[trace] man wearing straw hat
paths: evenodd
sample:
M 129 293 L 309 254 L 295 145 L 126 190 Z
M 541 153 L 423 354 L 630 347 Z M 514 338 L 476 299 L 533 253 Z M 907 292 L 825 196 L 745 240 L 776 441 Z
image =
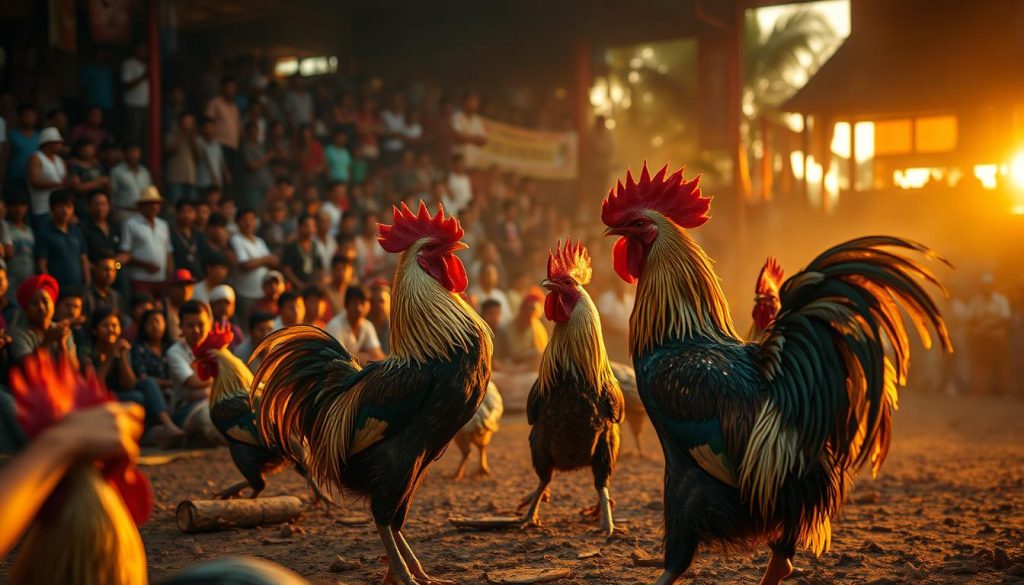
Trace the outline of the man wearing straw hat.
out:
M 46 225 L 50 213 L 50 196 L 53 191 L 64 186 L 67 179 L 67 168 L 59 153 L 64 141 L 56 127 L 47 127 L 40 132 L 40 149 L 29 158 L 27 173 L 30 195 L 31 226 L 36 232 Z
M 172 247 L 169 224 L 158 216 L 163 199 L 155 186 L 148 186 L 142 193 L 136 203 L 139 212 L 125 222 L 122 229 L 121 253 L 121 262 L 128 267 L 128 274 L 133 292 L 149 292 L 155 298 L 161 298 L 169 276 L 173 271 Z

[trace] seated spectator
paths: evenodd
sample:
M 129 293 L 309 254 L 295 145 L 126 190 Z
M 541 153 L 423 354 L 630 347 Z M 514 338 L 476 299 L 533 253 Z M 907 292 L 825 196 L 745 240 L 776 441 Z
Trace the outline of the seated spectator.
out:
M 192 274 L 186 269 L 177 269 L 174 278 L 168 286 L 167 297 L 165 305 L 165 316 L 169 340 L 174 341 L 180 338 L 181 334 L 179 315 L 182 306 L 191 299 L 196 281 Z
M 214 324 L 228 325 L 232 330 L 234 337 L 228 347 L 229 351 L 234 351 L 244 340 L 244 336 L 241 328 L 233 322 L 235 314 L 236 297 L 234 291 L 230 286 L 222 284 L 214 288 L 210 295 L 210 306 Z
M 280 271 L 273 270 L 268 271 L 262 282 L 262 288 L 263 296 L 253 304 L 251 311 L 256 311 L 269 313 L 276 316 L 279 311 L 279 300 L 286 289 L 285 279 Z
M 293 291 L 286 291 L 280 295 L 278 302 L 278 315 L 274 324 L 274 331 L 289 326 L 303 324 L 305 317 L 305 306 L 303 297 Z
M 8 278 L 8 272 L 5 264 L 0 259 L 0 341 L 6 344 L 6 336 L 12 332 L 24 326 L 26 322 L 24 313 L 21 308 L 10 299 L 9 290 L 10 282 Z
M 58 359 L 65 355 L 78 370 L 77 348 L 71 335 L 71 322 L 53 322 L 56 300 L 59 296 L 60 286 L 54 278 L 48 275 L 35 275 L 22 282 L 17 291 L 17 299 L 26 315 L 26 327 L 12 333 L 12 339 L 10 345 L 10 355 L 13 360 L 20 361 L 41 347 L 51 351 Z
M 90 315 L 102 307 L 120 315 L 127 308 L 120 293 L 112 287 L 117 275 L 117 264 L 114 255 L 109 252 L 99 254 L 92 262 L 92 280 L 90 285 L 86 290 L 83 296 L 83 310 L 85 315 Z
M 521 307 L 514 320 L 503 326 L 499 334 L 500 343 L 496 343 L 496 353 L 500 353 L 500 358 L 513 369 L 520 371 L 535 372 L 540 364 L 541 357 L 548 341 L 548 333 L 541 320 L 544 300 L 542 291 L 536 290 L 523 299 Z
M 248 320 L 248 326 L 250 333 L 248 338 L 235 348 L 234 352 L 237 357 L 247 363 L 252 354 L 262 341 L 274 331 L 276 318 L 273 314 L 259 311 L 254 311 L 250 316 Z M 258 363 L 250 364 L 250 366 L 253 371 L 258 367 Z
M 349 287 L 355 282 L 355 274 L 356 256 L 355 251 L 350 251 L 344 254 L 337 254 L 331 260 L 331 266 L 330 277 L 326 290 L 331 306 L 333 316 L 345 311 L 345 296 Z
M 389 340 L 390 334 L 391 286 L 387 280 L 380 279 L 371 283 L 369 288 L 370 296 L 370 310 L 368 316 L 369 321 L 374 325 L 382 350 L 386 355 L 390 350 Z
M 206 304 L 196 301 L 188 301 L 180 307 L 179 316 L 182 332 L 182 338 L 178 340 L 168 349 L 166 353 L 171 375 L 172 387 L 172 419 L 174 423 L 185 430 L 190 443 L 200 443 L 215 444 L 222 443 L 219 433 L 213 425 L 209 415 L 208 398 L 213 379 L 202 380 L 192 368 L 196 358 L 191 348 L 201 342 L 210 332 L 212 320 L 210 309 Z
M 360 263 L 360 278 L 366 281 L 381 277 L 385 277 L 389 271 L 390 255 L 385 252 L 378 242 L 378 216 L 374 214 L 366 214 L 363 220 L 363 227 L 353 241 Z
M 504 317 L 502 313 L 502 304 L 493 299 L 487 299 L 479 304 L 479 313 L 481 317 L 488 325 L 491 329 L 493 333 L 497 334 L 500 331 Z
M 345 295 L 345 311 L 334 316 L 324 329 L 334 337 L 348 350 L 350 354 L 364 364 L 373 361 L 378 361 L 385 358 L 373 324 L 366 319 L 370 307 L 369 298 L 365 290 L 358 286 L 350 286 Z
M 96 105 L 88 107 L 84 121 L 73 128 L 69 137 L 71 142 L 76 144 L 82 142 L 90 143 L 98 153 L 104 142 L 112 139 L 110 134 L 103 125 L 103 110 Z
M 273 255 L 280 257 L 285 246 L 293 237 L 294 231 L 290 228 L 286 205 L 282 200 L 274 200 L 268 201 L 267 211 L 257 233 L 265 242 Z
M 340 231 L 340 226 L 342 218 L 350 207 L 350 202 L 348 196 L 348 188 L 346 183 L 339 181 L 335 181 L 330 184 L 327 194 L 327 200 L 319 207 L 319 213 L 322 215 L 326 213 L 329 217 L 330 221 L 330 236 L 337 236 Z
M 255 234 L 257 219 L 256 212 L 250 208 L 239 210 L 238 217 L 239 233 L 231 238 L 231 244 L 236 256 L 238 263 L 234 279 L 234 284 L 238 298 L 239 313 L 247 318 L 251 305 L 263 296 L 262 283 L 268 271 L 278 266 L 278 258 L 272 254 L 264 241 Z
M 473 200 L 472 185 L 467 169 L 464 156 L 460 154 L 455 154 L 452 159 L 452 165 L 447 184 L 448 190 L 448 195 L 447 200 L 443 201 L 446 211 L 451 214 L 457 214 Z
M 10 285 L 9 297 L 13 300 L 14 296 L 13 291 L 27 278 L 35 273 L 34 251 L 36 238 L 32 228 L 27 224 L 28 204 L 27 192 L 23 186 L 10 187 L 6 193 L 8 202 L 5 223 L 5 227 L 12 242 L 13 252 L 7 259 L 7 268 Z
M 154 298 L 148 292 L 142 291 L 134 291 L 129 300 L 129 315 L 131 322 L 125 328 L 124 337 L 134 344 L 139 338 L 139 323 L 143 314 L 156 308 L 156 304 Z
M 220 285 L 225 284 L 230 273 L 230 261 L 224 254 L 218 251 L 213 251 L 205 256 L 204 270 L 205 274 L 201 281 L 196 284 L 193 290 L 192 299 L 204 302 L 209 303 L 211 290 Z
M 147 427 L 150 431 L 150 437 L 159 445 L 163 447 L 169 446 L 184 437 L 185 432 L 172 421 L 158 383 L 151 378 L 139 379 L 132 365 L 131 356 L 132 344 L 121 337 L 121 324 L 118 315 L 106 309 L 101 309 L 90 317 L 90 328 L 92 335 L 92 348 L 90 359 L 98 378 L 123 402 L 133 402 L 144 406 Z
M 174 223 L 171 229 L 171 236 L 173 252 L 174 267 L 178 269 L 188 269 L 196 278 L 202 278 L 204 274 L 203 259 L 208 256 L 209 252 L 205 236 L 195 228 L 196 216 L 196 209 L 195 200 L 188 198 L 181 198 L 176 205 Z
M 94 191 L 88 195 L 87 217 L 83 218 L 80 224 L 80 228 L 85 239 L 88 257 L 91 262 L 95 262 L 97 258 L 104 255 L 115 254 L 120 250 L 120 244 L 122 235 L 120 226 L 114 222 L 111 216 L 111 208 L 109 196 L 104 191 Z
M 123 224 L 120 250 L 122 264 L 128 266 L 128 273 L 132 290 L 143 290 L 149 292 L 156 298 L 161 297 L 173 266 L 173 252 L 169 226 L 166 221 L 158 217 L 163 200 L 155 187 L 150 187 L 136 200 L 139 213 L 135 214 Z
M 303 181 L 309 184 L 316 184 L 326 171 L 327 164 L 323 147 L 316 138 L 312 128 L 309 124 L 302 124 L 299 128 L 297 134 L 296 152 L 300 174 Z
M 92 143 L 87 141 L 79 141 L 74 144 L 73 155 L 70 161 L 68 172 L 68 185 L 79 201 L 84 201 L 87 195 L 95 190 L 110 191 L 110 179 L 106 176 L 97 156 L 96 146 Z
M 149 171 L 141 163 L 142 151 L 140 146 L 133 144 L 126 147 L 124 151 L 124 161 L 112 169 L 110 177 L 115 214 L 119 222 L 123 224 L 130 217 L 134 215 L 140 198 L 153 184 Z
M 338 242 L 336 238 L 332 233 L 333 226 L 330 214 L 322 209 L 317 215 L 317 220 L 316 233 L 314 237 L 314 241 L 323 264 L 329 264 L 336 253 L 338 248 Z
M 297 289 L 302 289 L 309 285 L 321 282 L 324 275 L 324 265 L 313 240 L 316 228 L 316 222 L 315 218 L 304 213 L 298 220 L 296 241 L 290 243 L 284 247 L 282 258 L 282 272 L 290 284 Z
M 498 288 L 498 273 L 497 266 L 492 263 L 487 263 L 482 265 L 478 274 L 477 283 L 471 290 L 470 295 L 475 297 L 478 306 L 488 300 L 494 300 L 501 304 L 503 315 L 508 316 L 512 315 L 508 299 L 504 291 Z M 508 322 L 507 316 L 504 323 Z
M 140 316 L 138 322 L 140 334 L 138 339 L 132 345 L 131 357 L 133 369 L 139 379 L 151 379 L 164 391 L 170 391 L 172 384 L 166 352 L 170 344 L 166 336 L 166 321 L 163 313 L 158 310 L 148 310 Z
M 315 285 L 311 285 L 304 288 L 301 292 L 305 309 L 305 316 L 303 323 L 318 327 L 322 329 L 326 327 L 327 317 L 329 313 L 329 303 L 325 292 L 322 287 Z
M 86 254 L 87 246 L 79 226 L 72 223 L 74 215 L 73 196 L 68 190 L 58 189 L 51 194 L 50 216 L 46 221 L 44 227 L 36 233 L 35 254 L 37 273 L 51 275 L 63 286 L 82 287 L 88 283 L 89 276 L 89 262 Z
M 420 174 L 416 166 L 416 162 L 415 153 L 411 150 L 407 150 L 402 153 L 400 164 L 391 170 L 391 181 L 393 189 L 403 195 L 413 194 L 426 190 L 429 186 L 429 182 L 421 185 L 420 178 Z
M 347 134 L 344 128 L 338 128 L 333 132 L 331 143 L 324 149 L 324 153 L 327 164 L 327 176 L 330 181 L 348 183 L 351 179 L 352 156 L 346 147 L 347 141 Z

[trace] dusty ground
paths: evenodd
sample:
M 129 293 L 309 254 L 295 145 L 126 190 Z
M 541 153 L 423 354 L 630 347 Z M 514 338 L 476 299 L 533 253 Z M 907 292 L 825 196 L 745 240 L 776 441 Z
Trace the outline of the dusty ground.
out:
M 878 481 L 862 478 L 842 518 L 834 524 L 832 551 L 818 560 L 801 552 L 795 561 L 804 571 L 790 582 L 809 584 L 844 583 L 894 584 L 899 583 L 1024 583 L 1024 400 L 1002 401 L 940 396 L 915 396 L 908 393 L 898 414 L 893 449 Z M 649 584 L 659 575 L 657 567 L 637 566 L 633 557 L 660 556 L 662 460 L 654 433 L 648 428 L 644 438 L 654 459 L 636 459 L 631 438 L 627 437 L 613 486 L 618 520 L 629 528 L 629 534 L 609 541 L 591 532 L 592 525 L 581 520 L 577 510 L 595 500 L 588 473 L 556 476 L 551 504 L 543 509 L 544 528 L 527 531 L 463 532 L 447 524 L 448 516 L 506 514 L 535 485 L 525 441 L 529 429 L 522 415 L 509 415 L 491 447 L 491 460 L 496 477 L 452 483 L 449 479 L 458 461 L 454 447 L 434 466 L 413 507 L 406 534 L 429 571 L 462 583 L 486 583 L 487 571 L 516 567 L 568 567 L 573 575 L 560 583 Z M 348 526 L 338 520 L 366 513 L 361 503 L 349 503 L 345 511 L 310 511 L 289 530 L 278 527 L 195 535 L 180 534 L 174 520 L 174 506 L 185 497 L 200 498 L 237 479 L 226 451 L 215 451 L 148 470 L 159 501 L 154 520 L 142 530 L 155 581 L 189 564 L 226 555 L 253 555 L 267 558 L 294 569 L 314 583 L 349 584 L 377 583 L 382 575 L 381 547 L 372 524 Z M 703 550 L 683 583 L 757 583 L 767 556 L 765 550 L 727 555 Z M 273 478 L 267 494 L 305 494 L 304 482 L 289 470 Z M 352 568 L 332 573 L 332 565 L 340 555 Z

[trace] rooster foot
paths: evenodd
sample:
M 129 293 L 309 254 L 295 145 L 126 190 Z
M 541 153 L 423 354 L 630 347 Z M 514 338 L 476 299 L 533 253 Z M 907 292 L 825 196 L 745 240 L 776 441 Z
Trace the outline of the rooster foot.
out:
M 593 506 L 581 509 L 579 512 L 580 515 L 593 520 L 597 520 L 601 518 L 602 502 L 599 500 L 597 504 Z M 612 510 L 615 508 L 615 500 L 609 498 L 609 503 Z
M 249 487 L 249 481 L 244 481 L 235 484 L 221 491 L 214 494 L 214 499 L 223 500 L 234 499 L 240 497 L 241 492 L 247 487 Z
M 480 467 L 477 471 L 475 475 L 478 478 L 487 477 L 491 477 L 491 472 L 489 468 Z
M 389 568 L 380 584 L 381 585 L 428 585 L 423 581 L 418 581 L 410 577 L 406 579 L 397 578 Z
M 517 506 L 516 511 L 520 511 L 533 503 L 537 496 L 537 491 L 535 490 L 524 497 Z M 542 502 L 547 503 L 551 501 L 550 489 L 545 489 L 540 497 Z

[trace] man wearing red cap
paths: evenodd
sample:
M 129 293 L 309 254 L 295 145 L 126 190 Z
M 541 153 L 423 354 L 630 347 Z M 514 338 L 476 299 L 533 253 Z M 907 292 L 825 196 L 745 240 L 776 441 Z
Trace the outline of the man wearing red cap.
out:
M 68 321 L 53 322 L 55 303 L 59 293 L 59 283 L 51 276 L 43 274 L 30 276 L 17 288 L 16 297 L 26 314 L 27 326 L 14 333 L 11 342 L 11 356 L 15 361 L 19 361 L 44 346 L 56 355 L 66 354 L 74 367 L 78 368 L 76 349 L 71 333 L 71 325 Z

